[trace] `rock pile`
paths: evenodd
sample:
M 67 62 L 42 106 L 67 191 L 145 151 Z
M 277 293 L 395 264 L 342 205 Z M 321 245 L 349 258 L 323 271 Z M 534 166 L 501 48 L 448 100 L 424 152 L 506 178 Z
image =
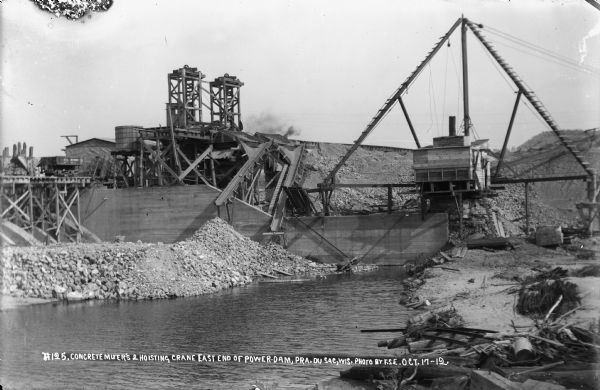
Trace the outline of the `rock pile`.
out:
M 272 273 L 274 269 L 293 274 L 320 274 L 333 271 L 334 266 L 315 263 L 292 254 L 275 244 L 263 246 L 241 235 L 225 222 L 217 218 L 207 223 L 188 240 L 169 245 L 133 243 L 89 244 L 63 244 L 41 247 L 3 247 L 2 265 L 3 294 L 25 297 L 53 298 L 74 300 L 89 299 L 149 299 L 197 295 L 248 283 L 260 273 Z

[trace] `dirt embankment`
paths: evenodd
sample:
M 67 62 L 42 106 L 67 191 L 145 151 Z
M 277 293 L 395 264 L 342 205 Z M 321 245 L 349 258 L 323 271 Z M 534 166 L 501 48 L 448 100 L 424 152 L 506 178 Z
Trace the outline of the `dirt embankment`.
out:
M 199 295 L 249 283 L 261 273 L 274 274 L 278 270 L 294 275 L 303 274 L 316 275 L 334 271 L 335 266 L 319 264 L 292 254 L 275 244 L 264 246 L 241 235 L 225 222 L 219 219 L 214 219 L 206 224 L 190 239 L 173 244 L 116 243 L 53 245 L 41 247 L 3 247 L 2 266 L 2 293 L 16 297 L 38 298 L 99 299 L 150 299 Z
M 422 284 L 412 294 L 428 300 L 435 307 L 451 304 L 470 327 L 494 330 L 509 333 L 515 332 L 514 324 L 524 329 L 535 326 L 533 318 L 518 313 L 516 309 L 519 294 L 515 292 L 525 278 L 541 271 L 561 267 L 571 273 L 587 265 L 597 264 L 597 259 L 579 259 L 573 254 L 561 248 L 553 249 L 542 248 L 522 240 L 515 240 L 515 249 L 492 252 L 480 249 L 468 251 L 464 258 L 457 258 L 441 267 L 427 268 L 421 276 Z M 581 321 L 589 324 L 596 323 L 600 307 L 599 277 L 592 276 L 586 277 L 571 276 L 565 280 L 576 284 L 582 307 L 569 318 L 573 322 Z M 590 239 L 579 242 L 579 246 L 583 246 L 598 253 L 600 252 L 600 239 Z
M 412 160 L 412 150 L 377 150 L 371 147 L 360 147 L 355 152 L 340 169 L 336 177 L 339 183 L 353 184 L 366 183 L 404 183 L 413 181 Z M 367 211 L 374 211 L 387 208 L 387 188 L 340 188 L 333 192 L 331 203 L 334 212 L 343 214 Z M 317 184 L 321 183 L 345 154 L 350 146 L 341 144 L 318 143 L 317 145 L 308 147 L 304 162 L 306 169 L 303 187 L 308 188 L 317 188 Z M 416 194 L 407 194 L 405 190 L 394 189 L 394 207 L 398 208 L 410 199 L 416 198 Z M 313 200 L 316 207 L 320 211 L 321 205 L 315 195 Z

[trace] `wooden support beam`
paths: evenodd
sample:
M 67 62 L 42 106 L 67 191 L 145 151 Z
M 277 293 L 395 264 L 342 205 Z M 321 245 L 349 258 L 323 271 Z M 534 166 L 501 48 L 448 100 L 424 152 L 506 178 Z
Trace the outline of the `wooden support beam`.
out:
M 526 234 L 529 234 L 529 210 L 528 206 L 529 202 L 528 195 L 528 191 L 529 183 L 527 182 L 525 182 L 525 207 L 526 227 Z
M 268 210 L 268 214 L 273 215 L 273 211 L 279 197 L 279 193 L 286 173 L 288 171 L 289 165 L 285 164 L 282 168 L 282 169 L 279 173 L 279 177 L 275 188 L 272 195 Z
M 180 182 L 179 175 L 168 166 L 164 160 L 160 155 L 160 153 L 157 148 L 156 152 L 151 149 L 148 145 L 144 144 L 144 146 L 149 153 L 154 157 L 157 163 L 158 171 L 161 172 L 163 166 L 164 167 L 166 171 L 170 173 L 174 178 Z M 173 145 L 171 145 L 165 149 L 164 152 L 165 154 L 171 149 Z M 162 177 L 159 173 L 159 180 L 162 180 Z
M 421 146 L 414 128 L 402 99 L 401 96 L 398 96 L 398 101 L 403 112 L 414 140 L 416 144 L 417 148 L 421 149 Z
M 209 144 L 209 147 L 199 156 L 191 163 L 187 158 L 181 151 L 179 148 L 177 148 L 183 159 L 188 163 L 188 167 L 179 175 L 178 179 L 181 181 L 193 170 L 197 175 L 205 184 L 209 185 L 208 181 L 204 177 L 202 174 L 195 169 L 197 165 L 205 159 L 213 150 L 213 146 Z
M 174 127 L 173 122 L 171 105 L 167 103 L 168 115 L 169 113 L 170 131 L 170 137 L 173 148 L 174 161 L 177 169 L 177 173 L 180 174 L 181 172 L 181 166 L 176 150 L 176 142 L 174 132 Z M 175 177 L 178 177 L 176 173 Z
M 19 204 L 22 200 L 26 199 L 30 192 L 26 190 L 16 201 L 12 201 L 8 196 L 6 196 L 3 192 L 2 195 L 9 203 L 9 207 L 4 210 L 0 216 L 0 218 L 4 218 L 5 215 L 13 208 L 19 213 L 28 221 L 30 220 L 28 215 L 19 205 Z
M 511 133 L 518 107 L 522 93 L 522 89 L 519 89 L 517 95 L 513 108 L 512 112 L 507 131 L 503 145 L 494 176 L 498 176 L 505 154 L 507 146 Z

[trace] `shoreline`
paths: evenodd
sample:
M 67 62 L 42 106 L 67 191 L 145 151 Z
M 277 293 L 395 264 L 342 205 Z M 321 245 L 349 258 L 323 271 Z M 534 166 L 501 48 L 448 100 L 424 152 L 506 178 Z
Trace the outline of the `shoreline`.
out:
M 293 254 L 276 244 L 262 245 L 243 236 L 222 220 L 215 218 L 207 223 L 189 239 L 172 244 L 131 243 L 127 242 L 92 244 L 58 244 L 36 247 L 2 247 L 2 294 L 12 296 L 16 300 L 8 300 L 7 307 L 20 306 L 42 302 L 37 299 L 74 301 L 93 300 L 124 300 L 157 299 L 196 296 L 250 283 L 259 278 L 274 279 L 312 277 L 336 272 L 336 265 L 318 263 Z M 369 266 L 360 265 L 358 269 L 369 269 Z
M 224 221 L 216 218 L 207 223 L 189 239 L 171 244 L 157 244 L 121 242 L 94 244 L 58 244 L 36 247 L 2 247 L 2 296 L 10 296 L 0 306 L 0 311 L 32 304 L 57 301 L 114 300 L 140 300 L 198 296 L 252 283 L 258 280 L 285 282 L 335 273 L 337 265 L 318 263 L 293 254 L 276 244 L 259 244 L 240 234 Z M 359 272 L 377 268 L 376 266 L 358 265 L 352 269 Z
M 380 347 L 398 348 L 398 356 L 420 359 L 441 357 L 447 363 L 440 367 L 373 366 L 367 367 L 354 366 L 341 373 L 335 384 L 351 379 L 362 381 L 354 387 L 376 385 L 383 389 L 396 389 L 398 383 L 417 389 L 440 388 L 457 385 L 462 389 L 513 388 L 545 388 L 550 385 L 557 389 L 578 388 L 594 388 L 598 387 L 598 328 L 600 324 L 600 265 L 596 259 L 600 251 L 600 238 L 577 239 L 574 243 L 553 248 L 539 247 L 522 238 L 511 237 L 506 249 L 469 249 L 458 247 L 434 257 L 408 271 L 411 275 L 402 282 L 404 289 L 399 303 L 409 312 L 406 327 L 399 329 L 372 329 L 374 342 Z
M 412 296 L 429 300 L 431 304 L 427 309 L 433 309 L 449 305 L 453 306 L 468 326 L 508 333 L 515 332 L 512 323 L 525 327 L 535 327 L 534 319 L 530 316 L 519 314 L 513 309 L 518 298 L 518 293 L 511 293 L 511 287 L 517 288 L 525 277 L 535 275 L 539 270 L 559 267 L 571 271 L 590 265 L 598 264 L 597 260 L 592 259 L 586 260 L 579 259 L 562 249 L 549 249 L 537 246 L 521 239 L 515 239 L 515 249 L 490 252 L 482 249 L 469 249 L 464 258 L 455 258 L 438 266 L 426 268 L 421 276 L 423 283 L 412 292 Z M 584 307 L 570 316 L 571 320 L 595 321 L 600 312 L 600 277 L 577 277 L 571 276 L 567 279 L 576 284 L 582 297 L 581 306 Z M 417 314 L 423 311 L 418 309 L 411 312 Z M 598 246 L 594 251 L 598 253 Z

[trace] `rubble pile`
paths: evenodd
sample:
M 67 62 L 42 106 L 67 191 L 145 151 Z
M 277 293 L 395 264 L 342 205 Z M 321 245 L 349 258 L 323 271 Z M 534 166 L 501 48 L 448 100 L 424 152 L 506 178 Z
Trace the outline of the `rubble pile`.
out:
M 256 276 L 278 272 L 285 274 L 321 274 L 334 271 L 334 266 L 315 263 L 292 254 L 275 244 L 263 246 L 241 235 L 225 222 L 215 217 L 200 229 L 190 239 L 169 245 L 133 243 L 89 244 L 62 244 L 40 247 L 3 247 L 2 266 L 3 294 L 24 297 L 53 298 L 74 300 L 89 299 L 149 299 L 191 296 L 249 283 Z
M 340 168 L 337 177 L 341 183 L 394 183 L 409 182 L 413 180 L 412 163 L 412 152 L 408 150 L 401 150 L 387 151 L 361 147 L 349 158 L 345 165 Z M 368 211 L 372 212 L 387 207 L 387 188 L 340 188 L 333 192 L 331 203 L 334 213 L 348 214 Z M 308 148 L 304 163 L 306 170 L 303 187 L 308 188 L 316 188 L 330 172 L 348 150 L 349 145 L 319 143 L 316 147 Z M 393 188 L 394 208 L 402 207 L 409 199 L 417 198 L 414 194 L 403 193 L 401 189 Z M 315 198 L 313 203 L 319 212 L 321 203 Z

